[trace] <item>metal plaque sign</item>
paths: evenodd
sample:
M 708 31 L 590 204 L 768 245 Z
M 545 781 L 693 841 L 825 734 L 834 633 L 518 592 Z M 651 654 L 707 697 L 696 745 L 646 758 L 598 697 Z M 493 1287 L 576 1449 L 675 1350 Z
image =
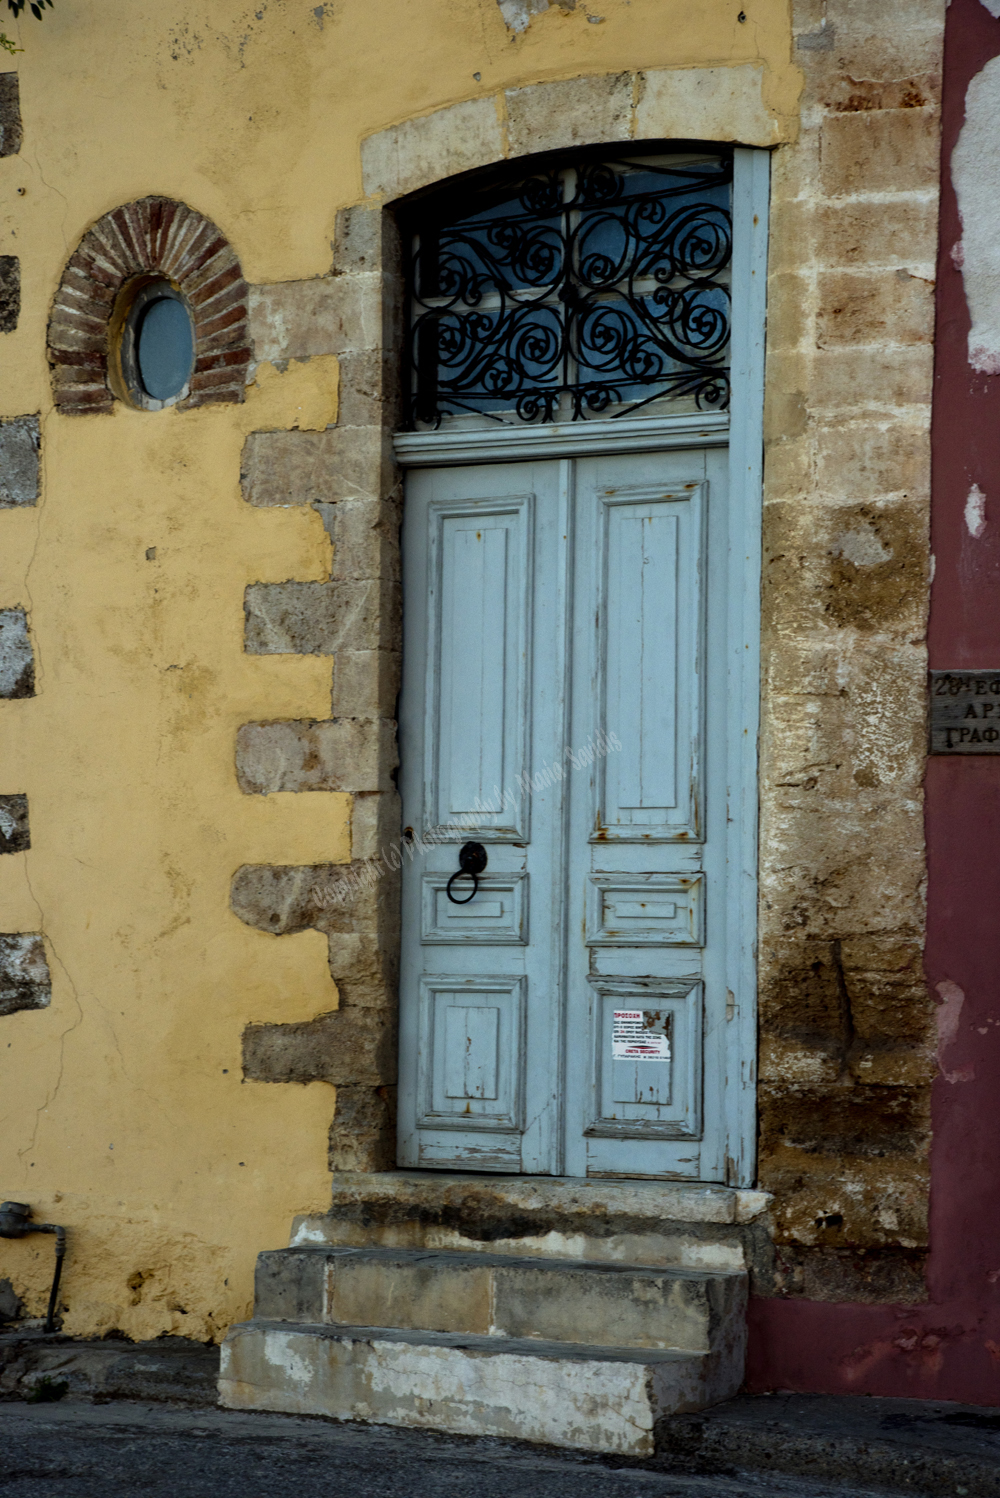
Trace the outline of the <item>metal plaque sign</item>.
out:
M 933 755 L 952 754 L 1000 754 L 1000 670 L 960 671 L 929 671 L 930 710 L 929 721 L 929 753 Z

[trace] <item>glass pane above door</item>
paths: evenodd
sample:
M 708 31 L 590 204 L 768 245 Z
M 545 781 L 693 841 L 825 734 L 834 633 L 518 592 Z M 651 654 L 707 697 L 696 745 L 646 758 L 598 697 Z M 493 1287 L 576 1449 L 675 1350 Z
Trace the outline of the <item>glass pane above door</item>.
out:
M 588 156 L 491 181 L 488 187 L 463 185 L 419 204 L 409 232 L 409 426 L 415 430 L 451 426 L 569 422 L 690 410 L 725 411 L 729 402 L 730 270 L 732 247 L 732 159 L 725 154 L 610 158 Z

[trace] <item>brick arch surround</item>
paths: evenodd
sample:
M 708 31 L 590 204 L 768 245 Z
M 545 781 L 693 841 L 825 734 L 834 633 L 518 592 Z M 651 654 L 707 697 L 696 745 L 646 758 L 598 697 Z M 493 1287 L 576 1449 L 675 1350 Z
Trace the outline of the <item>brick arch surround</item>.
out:
M 55 298 L 48 329 L 47 349 L 57 410 L 68 415 L 111 411 L 115 398 L 108 380 L 108 327 L 121 287 L 138 275 L 160 273 L 178 284 L 192 308 L 195 328 L 195 364 L 188 395 L 180 405 L 187 408 L 214 402 L 242 402 L 252 351 L 248 325 L 248 291 L 237 255 L 215 224 L 192 208 L 171 199 L 151 196 L 111 210 L 86 233 L 67 265 Z

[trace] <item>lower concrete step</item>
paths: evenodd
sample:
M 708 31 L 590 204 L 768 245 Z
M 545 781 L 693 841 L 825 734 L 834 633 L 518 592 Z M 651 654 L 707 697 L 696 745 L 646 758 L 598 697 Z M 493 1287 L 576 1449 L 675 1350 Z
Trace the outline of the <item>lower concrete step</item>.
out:
M 721 1342 L 708 1354 L 352 1325 L 313 1325 L 256 1319 L 231 1328 L 221 1352 L 220 1401 L 227 1408 L 268 1410 L 477 1435 L 490 1435 L 634 1456 L 653 1454 L 657 1422 L 669 1415 L 700 1409 L 733 1395 L 742 1379 L 743 1345 Z
M 746 1276 L 604 1263 L 443 1251 L 298 1247 L 259 1254 L 255 1290 L 255 1317 L 271 1321 L 348 1324 L 613 1347 L 705 1353 L 738 1335 L 746 1314 Z

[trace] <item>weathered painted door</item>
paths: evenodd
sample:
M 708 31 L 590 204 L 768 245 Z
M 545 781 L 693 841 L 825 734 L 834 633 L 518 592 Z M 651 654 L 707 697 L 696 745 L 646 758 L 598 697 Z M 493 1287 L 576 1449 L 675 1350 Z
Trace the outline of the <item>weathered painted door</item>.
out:
M 732 670 L 742 634 L 731 578 L 733 527 L 727 496 L 728 452 L 715 448 L 428 468 L 409 474 L 404 531 L 404 678 L 400 717 L 404 843 L 399 1164 L 488 1171 L 733 1179 L 738 1124 L 726 1084 L 745 1082 L 728 1028 L 739 1007 L 742 965 L 731 915 L 741 873 L 732 846 L 729 782 L 741 750 L 740 691 Z M 448 886 L 464 842 L 482 843 L 489 859 L 476 892 L 465 874 Z
M 410 475 L 404 544 L 405 682 L 401 711 L 403 815 L 415 852 L 405 861 L 401 1011 L 402 1116 L 399 1163 L 545 1173 L 558 1170 L 563 968 L 561 896 L 565 782 L 557 781 L 534 796 L 522 792 L 539 759 L 557 755 L 565 734 L 567 613 L 566 506 L 558 463 L 542 462 L 425 470 Z M 462 879 L 447 893 L 461 845 L 471 839 L 486 845 L 488 864 L 475 897 L 467 901 L 471 880 Z

